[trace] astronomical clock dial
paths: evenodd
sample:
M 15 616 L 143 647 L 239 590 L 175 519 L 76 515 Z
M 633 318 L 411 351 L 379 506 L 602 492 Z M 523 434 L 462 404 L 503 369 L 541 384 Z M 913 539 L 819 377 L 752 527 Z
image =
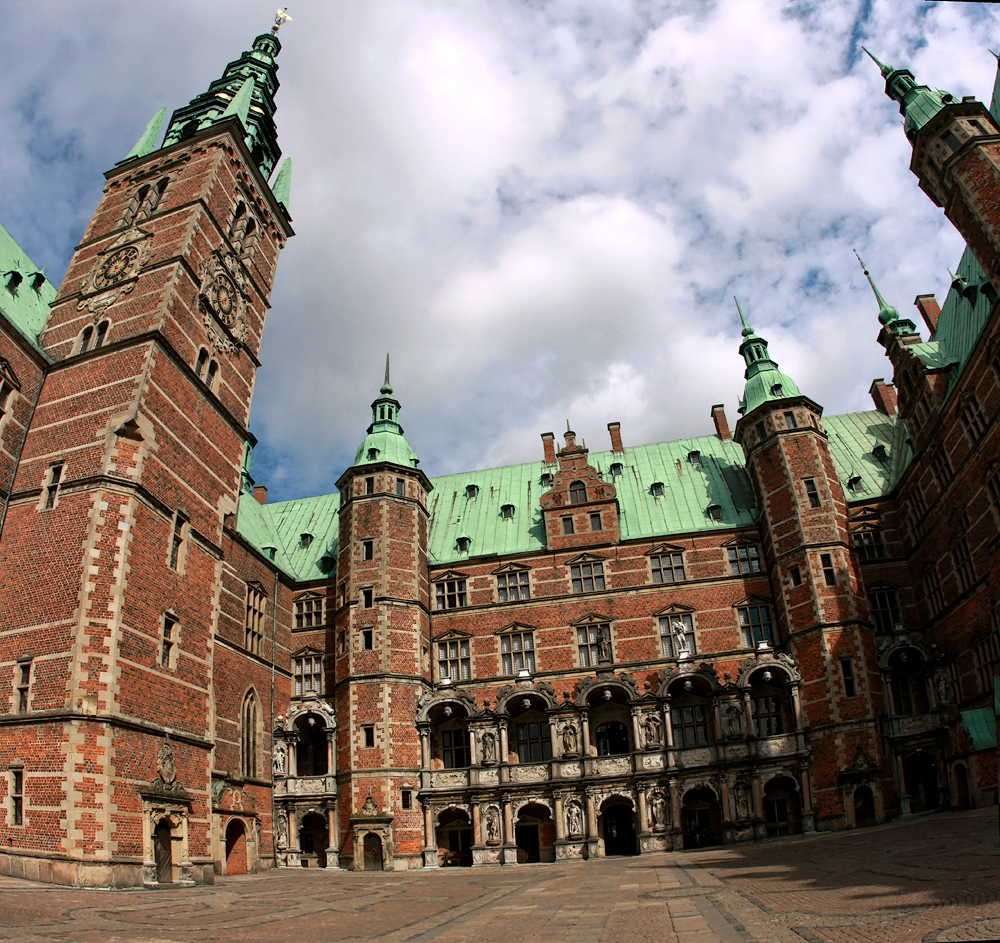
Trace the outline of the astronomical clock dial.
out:
M 105 260 L 99 268 L 97 282 L 102 284 L 108 285 L 127 277 L 140 252 L 134 247 L 126 247 L 115 252 Z
M 236 320 L 236 292 L 235 287 L 230 279 L 223 275 L 219 275 L 213 282 L 211 288 L 211 299 L 213 307 L 220 321 L 227 327 L 231 327 Z

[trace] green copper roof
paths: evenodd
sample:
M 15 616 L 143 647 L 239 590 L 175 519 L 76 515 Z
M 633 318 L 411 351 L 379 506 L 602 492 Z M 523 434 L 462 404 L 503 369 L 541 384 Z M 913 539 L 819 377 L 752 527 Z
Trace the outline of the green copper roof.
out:
M 398 422 L 400 403 L 392 397 L 393 392 L 389 377 L 389 358 L 387 354 L 384 382 L 380 390 L 380 395 L 372 404 L 372 422 L 367 431 L 367 435 L 357 449 L 353 466 L 387 462 L 407 467 L 416 467 L 420 460 L 405 439 L 402 428 Z
M 0 311 L 15 328 L 38 352 L 43 353 L 38 340 L 49 313 L 49 307 L 57 295 L 57 287 L 46 279 L 40 269 L 36 266 L 4 227 L 0 224 Z
M 822 423 L 845 495 L 849 503 L 867 500 L 889 494 L 912 460 L 913 455 L 904 424 L 897 417 L 890 417 L 876 409 L 854 413 L 823 417 Z
M 759 336 L 747 322 L 737 300 L 736 304 L 743 327 L 742 332 L 743 340 L 740 347 L 740 352 L 748 366 L 745 372 L 746 381 L 743 398 L 737 408 L 741 415 L 747 415 L 765 402 L 803 395 L 792 379 L 778 370 L 778 364 L 771 359 L 768 352 L 768 343 L 763 337 Z
M 290 193 L 292 162 L 290 157 L 285 159 L 272 186 L 272 192 L 277 202 L 283 205 L 286 211 L 290 212 Z
M 233 116 L 238 117 L 245 129 L 249 126 L 249 112 L 252 104 L 255 85 L 253 76 L 249 76 L 243 83 L 222 114 L 222 118 Z
M 166 108 L 161 108 L 149 121 L 143 134 L 123 160 L 122 163 L 134 158 L 146 156 L 154 150 L 166 116 Z
M 900 112 L 904 117 L 904 130 L 908 138 L 912 141 L 918 131 L 932 119 L 945 105 L 958 101 L 955 97 L 947 92 L 931 89 L 927 86 L 917 85 L 912 72 L 905 69 L 896 69 L 881 62 L 866 49 L 864 50 L 880 68 L 882 74 L 886 79 L 886 95 L 899 103 Z
M 961 721 L 973 744 L 973 748 L 978 751 L 995 749 L 997 745 L 997 736 L 996 715 L 993 708 L 987 707 L 978 709 L 961 711 Z

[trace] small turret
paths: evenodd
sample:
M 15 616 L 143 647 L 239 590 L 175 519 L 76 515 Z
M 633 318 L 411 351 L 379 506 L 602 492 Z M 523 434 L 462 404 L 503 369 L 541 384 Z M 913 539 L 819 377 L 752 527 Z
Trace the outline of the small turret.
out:
M 738 300 L 734 298 L 743 327 L 740 352 L 746 363 L 744 396 L 739 405 L 738 410 L 742 416 L 748 414 L 764 403 L 771 400 L 779 400 L 802 395 L 795 382 L 778 369 L 778 364 L 769 357 L 767 341 L 755 332 L 746 320 L 740 307 Z
M 879 305 L 879 311 L 878 318 L 881 324 L 888 330 L 894 333 L 913 334 L 916 328 L 914 322 L 908 319 L 901 318 L 897 309 L 887 303 L 876 286 L 869 272 L 860 256 L 855 249 L 855 254 Z
M 947 91 L 933 90 L 927 86 L 916 84 L 913 73 L 906 69 L 896 69 L 879 61 L 870 51 L 862 47 L 872 60 L 879 66 L 882 75 L 886 80 L 886 95 L 899 103 L 900 112 L 904 117 L 904 131 L 911 143 L 919 130 L 930 121 L 947 105 L 959 101 Z
M 404 438 L 403 430 L 398 421 L 399 412 L 401 408 L 399 401 L 394 398 L 389 375 L 389 355 L 387 354 L 384 383 L 380 389 L 380 394 L 372 404 L 372 423 L 368 428 L 366 437 L 356 451 L 354 466 L 387 462 L 408 467 L 416 467 L 420 460 Z

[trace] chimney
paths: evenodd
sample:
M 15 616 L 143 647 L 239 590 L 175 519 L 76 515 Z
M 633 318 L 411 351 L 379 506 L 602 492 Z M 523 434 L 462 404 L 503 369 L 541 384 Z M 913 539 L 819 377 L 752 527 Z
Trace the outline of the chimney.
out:
M 619 422 L 611 422 L 607 426 L 610 434 L 612 445 L 613 452 L 619 453 L 624 452 L 621 436 Z
M 254 487 L 253 496 L 261 505 L 266 505 L 267 491 L 267 487 L 264 485 L 257 485 Z
M 554 433 L 549 432 L 541 434 L 544 451 L 544 462 L 547 464 L 554 464 L 556 461 L 554 441 Z
M 876 408 L 890 417 L 895 415 L 897 411 L 897 397 L 896 390 L 892 384 L 886 384 L 884 378 L 877 378 L 872 383 L 869 392 Z M 936 302 L 933 303 L 936 309 Z
M 715 426 L 716 432 L 720 439 L 726 440 L 731 438 L 731 432 L 728 423 L 723 404 L 715 404 L 711 410 L 711 415 Z
M 931 335 L 936 331 L 941 310 L 937 302 L 934 294 L 925 294 L 916 296 L 914 303 L 921 315 Z

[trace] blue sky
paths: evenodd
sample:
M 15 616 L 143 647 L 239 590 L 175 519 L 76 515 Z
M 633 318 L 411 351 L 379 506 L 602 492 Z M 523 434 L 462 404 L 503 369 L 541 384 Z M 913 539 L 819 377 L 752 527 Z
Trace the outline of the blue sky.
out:
M 858 50 L 861 43 L 935 87 L 989 101 L 1000 40 L 1000 8 L 978 3 L 715 0 L 301 0 L 283 31 L 277 121 L 281 147 L 294 163 L 291 209 L 297 234 L 279 264 L 254 404 L 255 477 L 270 486 L 272 499 L 330 491 L 364 434 L 388 349 L 408 438 L 432 475 L 540 458 L 540 433 L 572 426 L 595 450 L 608 447 L 606 422 L 620 420 L 625 445 L 710 433 L 710 405 L 724 402 L 733 425 L 742 382 L 734 293 L 786 372 L 830 413 L 869 408 L 869 383 L 891 369 L 876 342 L 876 308 L 851 249 L 859 250 L 888 300 L 905 313 L 917 293 L 944 294 L 962 242 L 908 171 L 909 148 L 878 71 Z M 0 111 L 1 221 L 56 281 L 101 194 L 102 172 L 124 156 L 159 106 L 171 111 L 197 94 L 270 23 L 274 4 L 244 0 L 88 3 L 44 0 L 6 11 Z

